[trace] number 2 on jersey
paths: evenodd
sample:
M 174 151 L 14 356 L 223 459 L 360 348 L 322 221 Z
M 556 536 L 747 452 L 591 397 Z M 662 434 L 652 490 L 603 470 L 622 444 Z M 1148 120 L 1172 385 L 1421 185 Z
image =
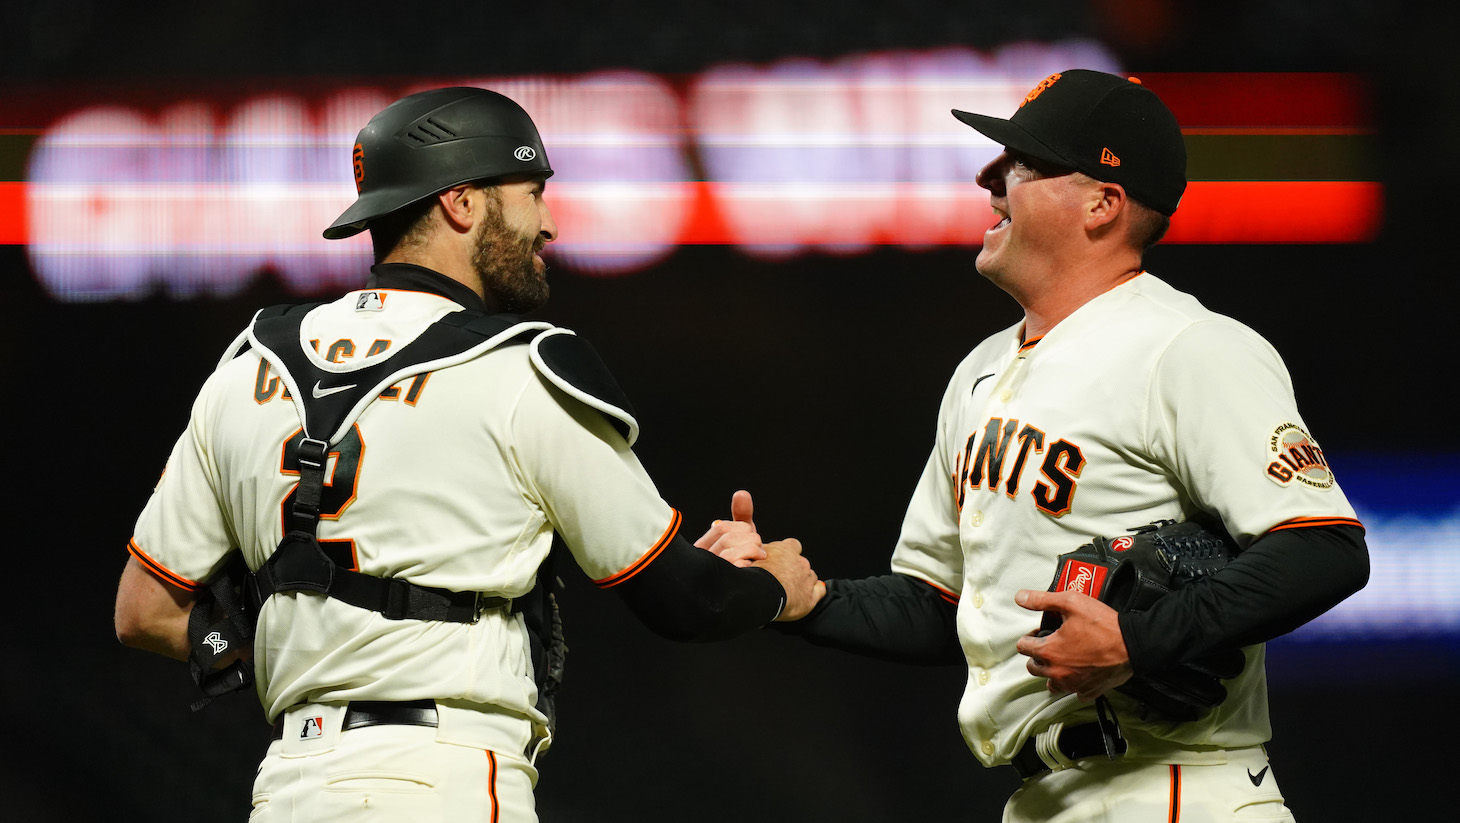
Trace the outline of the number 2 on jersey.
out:
M 321 497 L 319 516 L 321 520 L 337 520 L 356 498 L 360 466 L 365 450 L 358 426 L 354 425 L 339 442 L 330 447 L 327 456 L 329 461 Z M 304 433 L 301 427 L 282 443 L 280 473 L 298 478 L 297 460 Z M 353 540 L 320 540 L 321 546 L 336 563 L 347 568 L 357 568 Z M 296 483 L 283 500 L 281 507 L 281 517 L 285 533 L 289 530 L 290 516 L 298 487 Z

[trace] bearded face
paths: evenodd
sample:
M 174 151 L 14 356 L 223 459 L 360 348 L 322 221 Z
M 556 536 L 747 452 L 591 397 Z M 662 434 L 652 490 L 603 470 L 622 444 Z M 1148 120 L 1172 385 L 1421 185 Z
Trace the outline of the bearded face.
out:
M 528 232 L 510 224 L 504 215 L 502 196 L 496 188 L 487 188 L 487 214 L 481 223 L 472 257 L 472 264 L 480 278 L 489 302 L 494 300 L 500 310 L 510 313 L 524 313 L 544 305 L 549 295 L 549 287 L 546 278 L 546 266 L 538 255 L 547 243 L 539 231 Z

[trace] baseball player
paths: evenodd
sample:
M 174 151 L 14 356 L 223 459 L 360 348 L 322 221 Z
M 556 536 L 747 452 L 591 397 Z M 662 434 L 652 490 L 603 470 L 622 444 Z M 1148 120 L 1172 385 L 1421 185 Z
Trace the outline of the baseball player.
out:
M 651 630 L 677 640 L 713 640 L 805 614 L 821 591 L 795 540 L 765 544 L 743 525 L 702 543 L 754 561 L 742 569 L 693 547 L 679 532 L 682 516 L 661 497 L 630 448 L 639 430 L 628 403 L 594 351 L 572 332 L 515 316 L 539 306 L 549 294 L 540 250 L 558 234 L 543 193 L 552 170 L 535 126 L 516 102 L 483 88 L 447 88 L 407 96 L 382 110 L 361 131 L 352 156 L 359 197 L 323 234 L 332 240 L 370 229 L 378 260 L 365 286 L 329 303 L 261 311 L 204 384 L 158 485 L 138 520 L 116 602 L 117 633 L 124 643 L 192 661 L 205 690 L 217 685 L 216 674 L 250 662 L 274 738 L 254 783 L 254 819 L 312 821 L 340 819 L 534 821 L 535 758 L 552 740 L 549 696 L 561 675 L 561 629 L 551 592 L 550 548 L 556 535 L 589 578 L 618 593 Z M 241 551 L 241 588 L 258 611 L 256 625 L 219 620 L 209 591 Z
M 1052 75 L 1034 88 L 1009 120 L 957 111 L 954 116 L 1005 147 L 979 174 L 997 221 L 986 233 L 976 268 L 1023 307 L 1024 319 L 980 343 L 955 371 L 942 401 L 934 448 L 909 506 L 888 576 L 827 582 L 827 597 L 804 619 L 785 628 L 815 642 L 900 661 L 964 661 L 970 671 L 958 718 L 967 743 L 985 767 L 1013 765 L 1024 782 L 1007 803 L 1005 821 L 1291 820 L 1263 746 L 1270 736 L 1262 644 L 1321 614 L 1365 584 L 1369 568 L 1362 528 L 1296 407 L 1290 377 L 1275 350 L 1249 327 L 1215 313 L 1142 268 L 1143 251 L 1161 239 L 1185 189 L 1185 151 L 1178 122 L 1157 96 L 1133 79 L 1076 69 Z M 1098 536 L 1115 536 L 1156 521 L 1218 520 L 1242 551 L 1202 584 L 1166 594 L 1144 613 L 1121 613 L 1082 592 L 1047 592 L 1057 557 Z M 1227 698 L 1190 721 L 1173 720 L 1115 689 L 1130 680 L 1238 647 L 1246 658 L 1240 674 L 1223 682 Z M 741 521 L 753 514 L 748 494 L 738 492 L 734 506 Z M 1038 632 L 1044 610 L 1063 619 L 1047 637 Z

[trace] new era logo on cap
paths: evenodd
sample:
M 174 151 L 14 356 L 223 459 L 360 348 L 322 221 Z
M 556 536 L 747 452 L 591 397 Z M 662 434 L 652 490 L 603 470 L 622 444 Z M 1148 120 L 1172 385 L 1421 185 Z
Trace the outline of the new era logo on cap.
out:
M 1101 164 L 1113 167 L 1117 167 L 1121 165 L 1119 158 L 1112 153 L 1109 148 L 1103 148 L 1102 151 L 1100 161 Z

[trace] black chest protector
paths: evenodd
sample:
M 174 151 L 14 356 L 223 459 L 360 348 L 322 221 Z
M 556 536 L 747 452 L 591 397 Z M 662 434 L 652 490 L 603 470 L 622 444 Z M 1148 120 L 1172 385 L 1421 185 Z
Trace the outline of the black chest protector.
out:
M 556 387 L 603 413 L 631 444 L 639 431 L 628 401 L 590 345 L 565 330 L 504 314 L 490 315 L 463 310 L 442 317 L 392 355 L 370 365 L 343 373 L 319 368 L 301 348 L 301 326 L 306 315 L 320 304 L 275 307 L 259 312 L 251 326 L 248 343 L 274 367 L 289 388 L 302 417 L 303 438 L 297 451 L 298 482 L 282 542 L 258 570 L 250 572 L 233 557 L 190 617 L 193 675 L 207 697 L 194 704 L 195 711 L 219 695 L 245 688 L 252 683 L 251 665 L 242 662 L 214 672 L 212 664 L 221 658 L 220 647 L 251 642 L 258 609 L 275 593 L 302 591 L 325 595 L 390 618 L 473 623 L 487 610 L 508 607 L 523 614 L 531 642 L 542 708 L 552 719 L 551 700 L 561 680 L 565 646 L 552 588 L 557 583 L 550 554 L 531 593 L 512 601 L 478 592 L 460 592 L 418 585 L 402 578 L 383 578 L 356 571 L 328 555 L 316 537 L 329 454 L 371 401 L 391 386 L 413 376 L 468 360 L 498 346 L 531 343 L 533 366 Z
M 394 383 L 440 366 L 464 354 L 530 338 L 543 331 L 547 324 L 526 323 L 513 316 L 461 311 L 445 316 L 391 356 L 369 366 L 341 374 L 319 368 L 300 347 L 301 322 L 314 305 L 266 309 L 255 317 L 251 332 L 252 342 L 284 379 L 302 409 L 303 437 L 297 451 L 298 484 L 287 520 L 285 537 L 263 566 L 252 574 L 246 592 L 255 610 L 274 593 L 297 591 L 317 592 L 390 618 L 472 623 L 486 610 L 509 604 L 508 599 L 417 585 L 402 578 L 379 578 L 346 568 L 325 553 L 316 536 L 330 450 L 369 403 Z

